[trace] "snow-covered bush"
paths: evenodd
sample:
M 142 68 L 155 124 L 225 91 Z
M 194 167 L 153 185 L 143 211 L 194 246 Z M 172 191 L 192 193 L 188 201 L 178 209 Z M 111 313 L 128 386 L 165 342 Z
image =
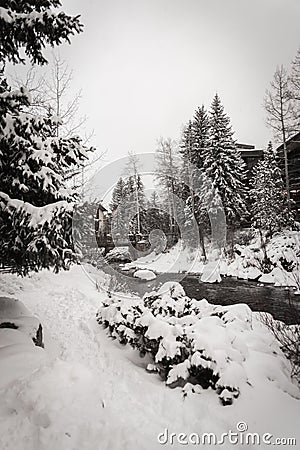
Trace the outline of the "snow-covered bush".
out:
M 139 351 L 142 356 L 148 354 L 153 359 L 146 369 L 150 372 L 158 372 L 169 387 L 183 387 L 184 396 L 189 392 L 199 393 L 204 389 L 211 388 L 216 392 L 223 405 L 230 405 L 243 391 L 247 386 L 254 386 L 262 376 L 285 391 L 295 395 L 298 390 L 290 378 L 292 366 L 284 354 L 280 343 L 266 325 L 262 323 L 260 313 L 253 313 L 247 305 L 241 304 L 226 306 L 211 305 L 204 299 L 200 301 L 187 297 L 181 285 L 175 282 L 167 282 L 156 292 L 147 293 L 144 297 L 110 298 L 103 304 L 97 314 L 97 321 L 109 330 L 110 335 L 124 345 L 128 344 Z M 288 333 L 293 331 L 292 327 L 287 327 Z
M 123 344 L 129 344 L 140 351 L 140 355 L 151 354 L 154 363 L 148 369 L 158 371 L 169 387 L 183 386 L 187 383 L 216 390 L 223 405 L 231 404 L 234 398 L 239 396 L 241 384 L 247 382 L 247 375 L 244 363 L 247 358 L 248 349 L 242 335 L 251 330 L 251 310 L 245 305 L 238 305 L 223 307 L 210 305 L 206 300 L 197 301 L 186 296 L 182 287 L 179 283 L 167 282 L 158 291 L 147 294 L 142 298 L 111 300 L 101 307 L 97 315 L 98 322 L 108 328 L 111 335 L 119 340 Z
M 292 370 L 291 374 L 300 384 L 300 324 L 299 326 L 300 318 L 300 313 L 299 309 L 290 304 L 291 312 L 294 312 L 294 316 L 296 324 L 292 325 L 288 325 L 283 322 L 275 320 L 271 315 L 266 313 L 262 315 L 262 320 L 263 322 L 271 332 L 279 343 L 282 350 L 290 361 L 291 362 Z

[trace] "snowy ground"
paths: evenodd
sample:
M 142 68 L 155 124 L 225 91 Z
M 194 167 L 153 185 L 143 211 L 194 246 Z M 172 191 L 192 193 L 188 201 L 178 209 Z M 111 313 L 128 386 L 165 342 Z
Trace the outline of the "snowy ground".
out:
M 20 279 L 12 275 L 2 275 L 0 282 L 0 294 L 20 299 L 30 311 L 38 316 L 44 327 L 46 358 L 25 376 L 5 386 L 0 392 L 0 450 L 106 450 L 143 449 L 195 447 L 181 445 L 176 441 L 171 447 L 157 443 L 157 435 L 167 428 L 170 433 L 192 433 L 215 432 L 219 437 L 222 432 L 235 431 L 237 423 L 243 421 L 247 423 L 249 432 L 270 433 L 275 437 L 296 437 L 297 445 L 284 448 L 299 448 L 300 442 L 299 420 L 300 402 L 264 377 L 264 365 L 269 361 L 258 361 L 256 389 L 249 386 L 232 406 L 222 407 L 216 396 L 209 390 L 183 398 L 181 389 L 170 390 L 156 375 L 146 373 L 144 369 L 147 363 L 132 351 L 111 340 L 95 320 L 95 314 L 105 293 L 100 294 L 82 268 L 77 266 L 66 272 L 56 275 L 49 272 L 43 272 L 26 279 Z M 220 448 L 258 448 L 254 446 L 231 445 L 227 442 Z M 108 278 L 100 274 L 100 283 L 104 286 Z M 259 448 L 271 448 L 262 444 Z

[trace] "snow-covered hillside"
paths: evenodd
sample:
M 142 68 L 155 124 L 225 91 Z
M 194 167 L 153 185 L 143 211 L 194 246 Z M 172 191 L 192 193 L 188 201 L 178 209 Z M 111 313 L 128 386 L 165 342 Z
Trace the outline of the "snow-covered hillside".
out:
M 158 434 L 168 429 L 169 433 L 194 433 L 215 432 L 218 436 L 230 430 L 236 431 L 238 422 L 246 422 L 249 432 L 270 433 L 275 437 L 295 437 L 300 444 L 299 424 L 300 400 L 282 390 L 278 383 L 266 378 L 269 361 L 268 354 L 259 356 L 255 369 L 255 387 L 246 384 L 242 394 L 232 406 L 222 407 L 215 393 L 208 389 L 184 397 L 180 388 L 169 389 L 156 374 L 149 374 L 144 370 L 149 360 L 141 358 L 132 350 L 113 341 L 96 321 L 96 314 L 102 300 L 106 299 L 105 289 L 98 291 L 88 275 L 81 267 L 76 266 L 58 275 L 45 271 L 22 280 L 13 275 L 2 275 L 0 282 L 1 296 L 19 298 L 33 314 L 37 315 L 44 327 L 45 357 L 20 378 L 9 383 L 0 390 L 0 448 L 4 450 L 93 450 L 154 449 L 163 447 L 157 440 Z M 99 272 L 97 276 L 99 286 L 104 288 L 108 281 L 107 276 Z M 227 441 L 224 448 L 242 449 L 243 445 L 230 445 Z M 171 448 L 183 448 L 176 440 Z M 259 448 L 271 448 L 262 444 Z M 248 444 L 247 448 L 258 448 Z M 292 445 L 284 448 L 298 448 Z

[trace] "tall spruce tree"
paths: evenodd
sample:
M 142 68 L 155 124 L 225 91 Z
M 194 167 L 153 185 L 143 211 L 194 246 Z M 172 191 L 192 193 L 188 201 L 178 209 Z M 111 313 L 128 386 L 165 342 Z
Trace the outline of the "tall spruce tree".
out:
M 198 224 L 201 245 L 204 258 L 206 259 L 206 254 L 204 242 L 204 232 L 208 225 L 207 216 L 198 188 L 200 183 L 201 171 L 203 171 L 205 150 L 209 144 L 209 137 L 210 127 L 208 114 L 203 104 L 202 106 L 197 108 L 194 114 L 193 120 L 189 122 L 184 131 L 181 146 L 181 153 L 183 161 L 183 191 L 186 204 L 185 212 L 187 223 L 195 218 Z
M 209 116 L 210 134 L 207 147 L 204 151 L 203 156 L 204 161 L 203 166 L 206 179 L 199 193 L 201 201 L 201 207 L 207 207 L 211 193 L 212 188 L 215 194 L 220 196 L 225 212 L 228 226 L 233 229 L 238 224 L 247 213 L 246 200 L 247 191 L 245 187 L 246 171 L 245 165 L 237 148 L 233 137 L 233 133 L 229 118 L 224 111 L 224 108 L 218 95 L 216 94 L 212 102 Z
M 36 117 L 25 112 L 31 100 L 25 89 L 13 90 L 9 87 L 2 71 L 0 83 L 0 165 L 1 169 L 0 190 L 0 261 L 13 266 L 20 273 L 26 273 L 31 269 L 37 270 L 42 267 L 66 268 L 69 261 L 75 257 L 72 247 L 71 220 L 72 208 L 71 203 L 77 195 L 64 184 L 64 173 L 73 167 L 82 165 L 87 158 L 89 149 L 82 145 L 80 138 L 62 139 L 54 138 L 53 131 L 57 125 L 58 117 Z M 67 16 L 63 11 L 55 11 L 62 4 L 57 0 L 46 0 L 42 2 L 6 2 L 6 7 L 1 7 L 0 22 L 0 63 L 3 68 L 6 62 L 25 63 L 22 50 L 32 63 L 43 64 L 47 62 L 43 54 L 44 47 L 58 45 L 65 41 L 69 41 L 71 35 L 82 30 L 78 17 Z

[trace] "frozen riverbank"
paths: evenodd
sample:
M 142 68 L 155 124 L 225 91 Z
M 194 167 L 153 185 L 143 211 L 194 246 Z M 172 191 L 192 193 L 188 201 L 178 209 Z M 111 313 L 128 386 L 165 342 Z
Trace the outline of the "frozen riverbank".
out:
M 283 287 L 293 287 L 298 294 L 300 287 L 300 233 L 288 231 L 284 233 L 275 235 L 267 245 L 266 250 L 269 260 L 270 266 L 268 272 L 264 266 L 264 255 L 258 237 L 254 237 L 248 245 L 235 245 L 234 258 L 230 260 L 223 255 L 218 256 L 215 252 L 208 252 L 208 262 L 204 263 L 201 254 L 198 249 L 183 248 L 181 240 L 172 248 L 167 252 L 158 254 L 152 253 L 125 265 L 125 268 L 147 269 L 159 273 L 188 273 L 200 275 L 202 281 L 210 283 L 220 282 L 222 276 L 228 276 L 235 277 L 239 279 L 259 281 L 262 284 L 272 284 Z

